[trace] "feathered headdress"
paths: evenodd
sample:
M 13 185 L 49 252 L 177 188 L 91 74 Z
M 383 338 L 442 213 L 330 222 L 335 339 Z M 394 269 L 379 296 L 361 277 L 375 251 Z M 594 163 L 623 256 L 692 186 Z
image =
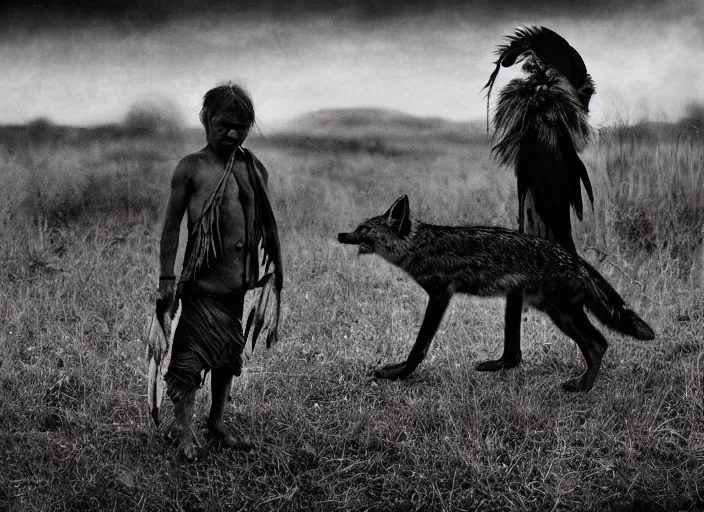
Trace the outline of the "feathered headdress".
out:
M 488 88 L 487 97 L 487 121 L 488 117 L 490 95 L 496 78 L 501 67 L 510 67 L 518 61 L 530 56 L 542 69 L 553 68 L 565 77 L 576 91 L 583 107 L 588 112 L 589 101 L 594 91 L 594 84 L 579 53 L 561 36 L 548 28 L 539 26 L 517 28 L 512 35 L 506 37 L 507 42 L 499 46 L 495 52 L 498 57 L 495 63 L 495 68 L 484 88 Z

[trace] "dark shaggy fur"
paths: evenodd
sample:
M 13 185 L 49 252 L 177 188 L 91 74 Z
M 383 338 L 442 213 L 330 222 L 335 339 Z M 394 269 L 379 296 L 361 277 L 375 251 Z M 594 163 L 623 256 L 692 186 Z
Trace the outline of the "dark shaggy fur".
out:
M 498 57 L 495 63 L 495 68 L 484 88 L 487 88 L 487 116 L 489 107 L 490 96 L 496 78 L 501 67 L 509 67 L 521 60 L 528 59 L 532 61 L 529 65 L 529 70 L 538 67 L 545 69 L 552 68 L 558 72 L 567 79 L 577 93 L 584 110 L 588 111 L 589 100 L 594 92 L 595 86 L 587 70 L 581 55 L 561 36 L 548 28 L 539 26 L 517 28 L 512 35 L 506 37 L 507 43 L 499 45 L 495 53 Z

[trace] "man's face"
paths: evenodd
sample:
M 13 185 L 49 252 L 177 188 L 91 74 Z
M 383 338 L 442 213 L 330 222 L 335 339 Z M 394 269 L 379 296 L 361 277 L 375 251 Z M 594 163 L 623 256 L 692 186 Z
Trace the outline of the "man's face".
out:
M 222 111 L 215 114 L 209 121 L 209 126 L 208 141 L 219 154 L 228 155 L 243 143 L 249 133 L 250 125 L 241 116 L 229 111 Z

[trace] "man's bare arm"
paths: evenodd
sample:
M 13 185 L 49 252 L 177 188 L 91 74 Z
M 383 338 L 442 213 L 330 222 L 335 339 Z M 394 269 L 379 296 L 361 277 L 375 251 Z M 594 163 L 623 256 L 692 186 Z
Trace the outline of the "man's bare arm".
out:
M 178 163 L 171 180 L 171 191 L 166 210 L 160 245 L 160 276 L 174 276 L 174 267 L 178 246 L 181 221 L 189 202 L 192 164 L 185 158 Z

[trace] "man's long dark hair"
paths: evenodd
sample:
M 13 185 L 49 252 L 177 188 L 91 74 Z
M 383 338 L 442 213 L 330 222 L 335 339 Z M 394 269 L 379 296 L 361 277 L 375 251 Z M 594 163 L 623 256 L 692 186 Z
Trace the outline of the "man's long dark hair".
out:
M 250 94 L 245 88 L 238 84 L 231 82 L 226 83 L 215 87 L 206 92 L 203 98 L 203 104 L 200 114 L 200 119 L 207 132 L 208 128 L 208 120 L 217 113 L 228 110 L 240 116 L 244 122 L 248 124 L 250 128 L 255 124 L 255 114 L 254 105 Z

